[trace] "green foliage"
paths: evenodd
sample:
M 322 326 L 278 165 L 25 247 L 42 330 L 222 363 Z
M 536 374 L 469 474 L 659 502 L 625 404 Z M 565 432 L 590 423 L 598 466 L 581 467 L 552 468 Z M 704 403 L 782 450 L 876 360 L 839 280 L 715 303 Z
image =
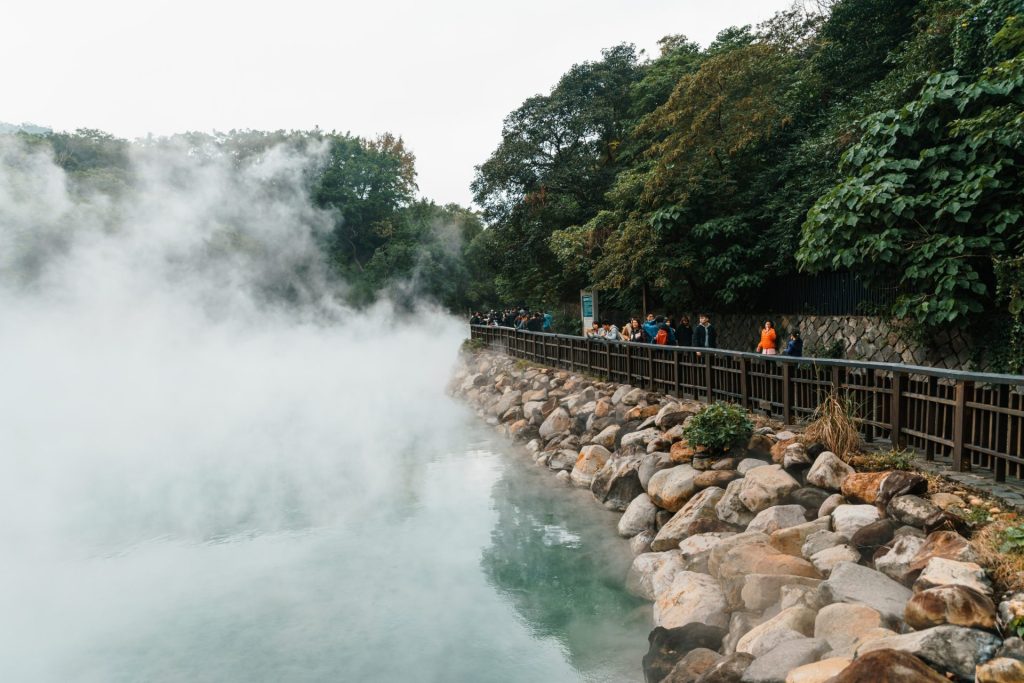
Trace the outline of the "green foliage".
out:
M 865 122 L 863 139 L 845 153 L 841 168 L 850 175 L 818 201 L 808 214 L 798 259 L 808 269 L 851 268 L 873 282 L 900 282 L 903 292 L 892 312 L 899 318 L 909 318 L 929 332 L 951 325 L 964 325 L 993 305 L 993 260 L 1024 251 L 1024 210 L 1020 207 L 1024 181 L 1024 57 L 1018 57 L 986 70 L 978 80 L 970 81 L 953 72 L 932 75 L 918 98 L 896 111 L 881 112 Z
M 998 550 L 1003 553 L 1024 553 L 1024 525 L 1019 525 L 1006 528 L 1003 532 L 1003 541 Z
M 846 345 L 841 339 L 835 339 L 829 342 L 820 339 L 810 350 L 808 355 L 812 357 L 827 359 L 841 359 L 845 357 L 846 353 Z
M 706 407 L 691 420 L 684 430 L 684 436 L 693 448 L 704 447 L 712 456 L 724 456 L 730 449 L 745 446 L 752 436 L 754 426 L 744 409 L 736 405 L 719 402 Z

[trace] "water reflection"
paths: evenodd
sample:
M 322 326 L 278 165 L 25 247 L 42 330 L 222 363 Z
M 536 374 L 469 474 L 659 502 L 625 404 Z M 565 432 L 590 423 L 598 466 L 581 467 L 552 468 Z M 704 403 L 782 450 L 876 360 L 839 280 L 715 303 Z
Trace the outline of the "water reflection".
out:
M 586 678 L 613 676 L 607 680 L 640 680 L 640 659 L 646 649 L 646 637 L 650 627 L 650 607 L 624 592 L 624 577 L 631 559 L 626 542 L 615 536 L 616 515 L 597 506 L 588 492 L 568 488 L 555 480 L 551 473 L 529 464 L 522 454 L 508 453 L 502 475 L 492 488 L 491 498 L 498 519 L 491 533 L 491 543 L 482 554 L 482 567 L 489 583 L 509 601 L 535 637 L 556 639 L 572 665 Z

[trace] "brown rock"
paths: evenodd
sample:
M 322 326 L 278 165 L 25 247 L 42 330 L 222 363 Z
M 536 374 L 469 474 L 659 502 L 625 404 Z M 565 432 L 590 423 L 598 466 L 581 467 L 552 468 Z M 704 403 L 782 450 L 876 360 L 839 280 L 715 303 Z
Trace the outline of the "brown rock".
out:
M 700 472 L 694 479 L 694 485 L 700 489 L 712 487 L 719 487 L 724 489 L 731 481 L 740 477 L 739 473 L 734 470 L 709 470 Z
M 846 477 L 842 484 L 841 491 L 844 497 L 851 503 L 874 504 L 878 498 L 879 490 L 883 481 L 892 472 L 868 472 L 864 473 L 853 473 Z
M 798 667 L 790 671 L 786 678 L 784 683 L 825 683 L 849 666 L 852 660 L 844 657 L 832 657 L 820 661 Z
M 928 484 L 926 477 L 916 473 L 905 471 L 893 471 L 886 476 L 880 486 L 876 503 L 884 508 L 894 497 L 913 494 L 923 494 L 927 492 Z
M 707 648 L 695 648 L 686 654 L 673 668 L 667 677 L 662 679 L 661 683 L 694 683 L 699 676 L 725 658 L 723 655 Z
M 753 457 L 758 457 L 767 458 L 771 453 L 774 443 L 772 439 L 765 435 L 761 434 L 756 434 L 751 437 L 746 449 L 751 453 Z
M 950 624 L 972 628 L 996 630 L 996 606 L 989 597 L 969 587 L 960 585 L 949 585 L 928 589 L 915 594 L 907 604 L 905 609 L 904 618 L 907 624 L 918 631 L 943 624 Z
M 851 664 L 833 678 L 829 683 L 949 683 L 947 678 L 941 675 L 913 655 L 895 650 L 885 649 L 868 652 L 859 657 Z
M 976 683 L 1019 683 L 1024 680 L 1024 661 L 1006 657 L 993 659 L 976 667 Z
M 669 451 L 672 461 L 678 463 L 690 463 L 696 453 L 694 449 L 690 447 L 689 443 L 684 439 L 673 444 Z
M 770 451 L 772 462 L 776 464 L 784 464 L 785 453 L 788 446 L 798 442 L 795 438 L 794 439 L 780 440 L 770 447 Z
M 808 536 L 818 531 L 827 531 L 829 527 L 829 518 L 821 518 L 811 522 L 777 530 L 771 533 L 771 545 L 780 552 L 797 557 L 802 557 L 802 547 Z
M 608 416 L 613 411 L 612 404 L 606 399 L 601 399 L 596 404 L 594 413 L 596 418 L 602 418 Z
M 908 578 L 913 579 L 928 563 L 932 558 L 939 557 L 952 560 L 969 562 L 975 560 L 976 556 L 967 539 L 953 531 L 937 531 L 930 534 L 926 539 L 925 543 L 910 562 L 907 567 Z

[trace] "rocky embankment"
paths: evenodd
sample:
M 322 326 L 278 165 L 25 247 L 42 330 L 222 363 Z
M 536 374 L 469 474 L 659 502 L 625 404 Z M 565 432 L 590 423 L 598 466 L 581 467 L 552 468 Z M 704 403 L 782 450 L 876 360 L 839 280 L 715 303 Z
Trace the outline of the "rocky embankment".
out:
M 1024 682 L 1024 641 L 1000 635 L 1011 618 L 1024 612 L 1024 595 L 998 596 L 963 532 L 962 520 L 945 510 L 959 501 L 955 495 L 928 492 L 928 479 L 906 471 L 859 473 L 821 445 L 804 443 L 800 435 L 763 421 L 741 454 L 713 460 L 694 450 L 683 437 L 684 424 L 703 406 L 626 386 L 597 382 L 559 370 L 527 366 L 500 354 L 464 354 L 451 389 L 568 485 L 589 488 L 599 504 L 622 513 L 617 526 L 636 556 L 626 580 L 628 590 L 652 602 L 654 628 L 643 664 L 646 680 L 654 683 L 924 683 L 957 680 L 997 683 Z

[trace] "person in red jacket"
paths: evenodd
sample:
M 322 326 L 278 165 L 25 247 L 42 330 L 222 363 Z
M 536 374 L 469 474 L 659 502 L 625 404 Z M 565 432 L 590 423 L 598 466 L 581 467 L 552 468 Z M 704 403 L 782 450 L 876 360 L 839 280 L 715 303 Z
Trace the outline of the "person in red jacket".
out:
M 764 322 L 764 326 L 760 333 L 760 341 L 757 347 L 757 352 L 767 355 L 777 355 L 777 336 L 772 322 L 768 320 Z

